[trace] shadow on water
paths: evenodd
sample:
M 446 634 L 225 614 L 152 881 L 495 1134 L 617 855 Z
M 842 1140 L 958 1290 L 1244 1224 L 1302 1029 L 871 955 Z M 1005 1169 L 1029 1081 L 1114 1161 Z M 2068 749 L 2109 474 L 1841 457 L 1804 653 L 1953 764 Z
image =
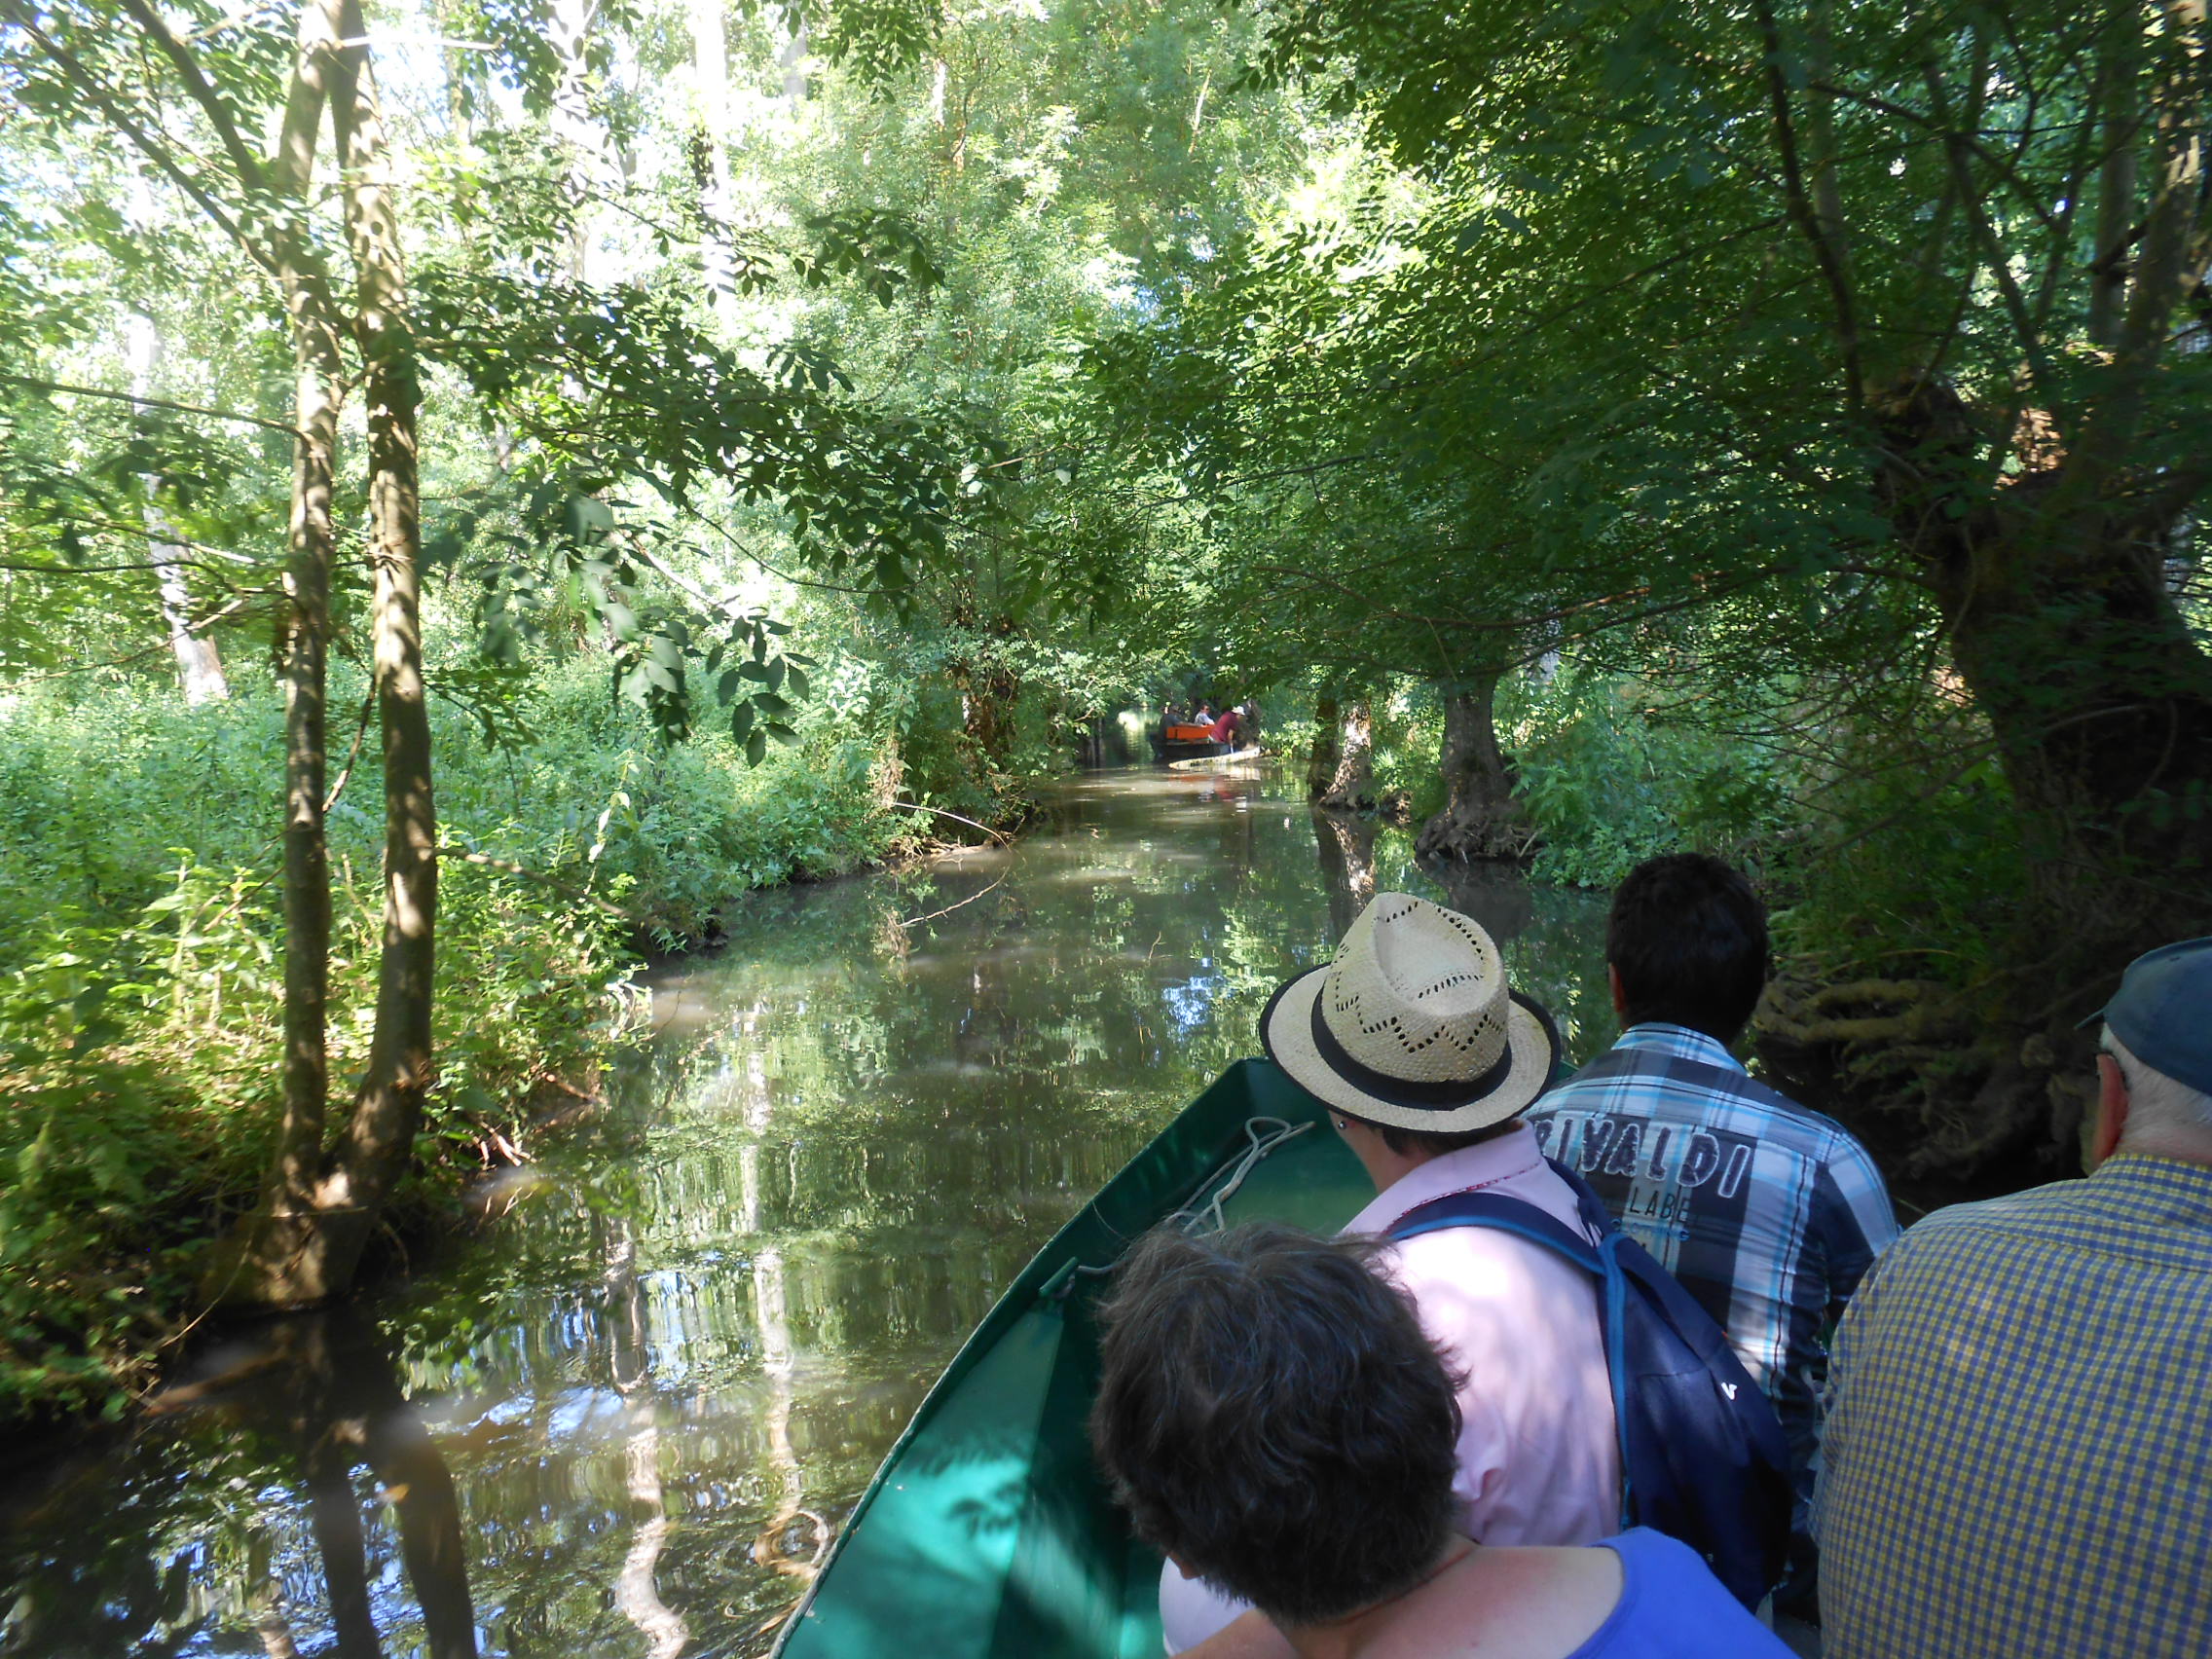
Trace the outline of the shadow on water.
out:
M 1588 1055 L 1612 1035 L 1601 968 L 1603 903 L 1481 868 L 1424 875 L 1402 830 L 1315 814 L 1265 777 L 1142 771 L 1088 777 L 1053 790 L 1028 836 L 908 870 L 756 895 L 732 910 L 725 948 L 656 976 L 656 1040 L 615 1066 L 606 1107 L 485 1194 L 486 1226 L 363 1314 L 276 1322 L 202 1359 L 160 1415 L 0 1496 L 0 1654 L 284 1654 L 740 1655 L 759 1653 L 929 1383 L 1037 1247 L 1180 1108 L 1255 1044 L 1254 1020 L 1276 982 L 1318 962 L 1373 891 L 1403 888 L 1460 904 L 1499 939 L 1517 982 L 1552 1007 L 1573 1054 Z

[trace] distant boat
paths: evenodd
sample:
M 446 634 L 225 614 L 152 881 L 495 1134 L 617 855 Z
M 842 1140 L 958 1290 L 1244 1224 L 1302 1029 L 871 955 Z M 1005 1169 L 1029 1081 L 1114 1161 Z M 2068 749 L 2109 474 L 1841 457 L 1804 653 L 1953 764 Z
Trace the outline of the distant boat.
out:
M 1198 723 L 1171 723 L 1161 726 L 1150 735 L 1157 761 L 1164 762 L 1216 757 L 1232 754 L 1234 747 L 1233 743 L 1214 739 L 1211 725 Z
M 1132 1537 L 1090 1464 L 1086 1423 L 1099 1369 L 1092 1308 L 1122 1251 L 1146 1229 L 1171 1219 L 1199 1231 L 1263 1217 L 1331 1234 L 1374 1197 L 1362 1167 L 1328 1125 L 1325 1109 L 1266 1060 L 1239 1060 L 1179 1115 L 1044 1247 L 981 1322 L 923 1402 L 858 1504 L 774 1650 L 781 1659 L 1156 1659 L 1163 1647 L 1156 1602 L 1161 1559 Z

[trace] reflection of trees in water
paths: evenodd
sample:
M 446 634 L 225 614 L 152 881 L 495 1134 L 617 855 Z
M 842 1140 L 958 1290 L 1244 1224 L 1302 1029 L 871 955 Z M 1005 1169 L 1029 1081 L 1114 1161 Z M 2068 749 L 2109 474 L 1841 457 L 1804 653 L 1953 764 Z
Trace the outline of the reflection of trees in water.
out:
M 360 1507 L 352 1487 L 352 1470 L 364 1462 L 376 1476 L 396 1519 L 402 1561 L 423 1621 L 424 1650 L 434 1659 L 474 1659 L 476 1642 L 461 1517 L 453 1477 L 433 1439 L 405 1399 L 392 1359 L 373 1326 L 356 1309 L 340 1308 L 278 1322 L 271 1332 L 276 1366 L 258 1372 L 242 1390 L 261 1421 L 287 1418 L 301 1447 L 314 1532 L 324 1565 L 332 1621 L 343 1659 L 369 1659 L 381 1651 L 371 1604 Z
M 751 1560 L 803 1586 L 815 1577 L 833 1531 L 823 1518 L 803 1506 L 805 1477 L 790 1432 L 794 1403 L 795 1354 L 786 1314 L 786 1282 L 783 1251 L 772 1247 L 759 1253 L 754 1263 L 754 1282 L 758 1312 L 763 1366 L 771 1390 L 767 1417 L 768 1454 L 780 1493 L 780 1503 L 754 1542 Z
M 659 1470 L 659 1437 L 646 1312 L 637 1274 L 636 1245 L 627 1223 L 610 1217 L 606 1276 L 610 1382 L 623 1401 L 627 1427 L 624 1452 L 626 1493 L 640 1512 L 632 1542 L 612 1586 L 614 1606 L 646 1638 L 648 1659 L 675 1659 L 688 1642 L 684 1620 L 660 1599 L 655 1571 L 670 1529 Z
M 791 1435 L 794 1397 L 795 1353 L 787 1317 L 787 1284 L 783 1249 L 772 1245 L 755 1254 L 751 1273 L 763 1374 L 768 1382 L 767 1451 L 780 1497 L 779 1505 L 756 1535 L 750 1550 L 750 1561 L 793 1581 L 799 1591 L 814 1577 L 833 1532 L 822 1517 L 803 1507 L 804 1474 Z M 760 1229 L 759 1144 L 756 1141 L 740 1149 L 740 1224 L 746 1237 L 756 1237 Z M 757 1136 L 767 1130 L 774 1099 L 756 1062 L 746 1112 L 747 1127 Z M 755 1634 L 764 1637 L 781 1626 L 789 1611 L 771 1615 Z M 888 942 L 903 953 L 903 934 Z
M 1314 808 L 1310 811 L 1323 887 L 1327 895 L 1331 935 L 1340 940 L 1377 891 L 1375 861 L 1375 847 L 1378 826 L 1374 816 Z
M 1442 889 L 1447 906 L 1476 920 L 1501 947 L 1518 939 L 1535 918 L 1534 891 L 1518 866 L 1480 861 L 1442 859 L 1423 866 Z
M 384 1635 L 433 1659 L 474 1659 L 477 1640 L 460 1506 L 447 1461 L 406 1397 L 388 1348 L 358 1309 L 346 1307 L 258 1324 L 247 1341 L 225 1344 L 158 1398 L 134 1459 L 154 1496 L 181 1504 L 172 1511 L 133 1491 L 118 1513 L 89 1496 L 104 1466 L 65 1470 L 46 1507 L 10 1518 L 13 1532 L 40 1549 L 8 1614 L 7 1650 L 25 1653 L 173 1653 L 198 1636 L 221 1650 L 251 1642 L 275 1659 L 291 1659 L 304 1644 L 350 1659 L 382 1659 Z M 365 1464 L 395 1523 L 399 1560 L 422 1623 L 418 1641 L 387 1612 L 380 1635 L 374 1586 L 385 1577 L 389 1535 L 371 1537 L 354 1475 Z M 186 1508 L 187 1479 L 214 1489 Z
M 1305 803 L 1164 786 L 1122 807 L 1084 802 L 1015 850 L 915 872 L 760 896 L 732 917 L 729 946 L 683 977 L 686 1037 L 623 1061 L 610 1106 L 509 1190 L 514 1204 L 491 1237 L 394 1302 L 410 1389 L 463 1401 L 444 1448 L 467 1493 L 474 1589 L 515 1651 L 594 1654 L 756 1652 L 833 1522 L 856 1497 L 929 1383 L 1032 1251 L 1179 1107 L 1255 1043 L 1258 1011 L 1279 978 L 1328 958 L 1354 890 L 1436 891 L 1412 865 L 1404 831 L 1356 823 L 1335 885 Z M 337 1652 L 312 1535 L 318 1516 L 297 1478 L 298 1437 L 263 1437 L 248 1455 L 206 1435 L 147 1480 L 149 1512 L 107 1518 L 103 1560 L 45 1598 L 83 1621 L 119 1603 L 150 1610 L 222 1558 L 229 1640 L 249 1649 Z M 1578 979 L 1604 995 L 1590 906 L 1537 894 L 1532 919 L 1507 946 L 1516 979 L 1565 1013 Z M 371 1609 L 389 1647 L 405 1647 L 390 1598 L 394 1529 L 372 1522 L 362 1537 Z M 33 1642 L 27 1652 L 154 1653 L 171 1627 L 145 1610 L 130 1635 Z M 1167 993 L 1196 986 L 1197 1023 L 1177 1027 Z M 325 1527 L 344 1530 L 342 1493 L 324 1470 Z M 997 1524 L 993 1476 L 963 1522 Z M 972 899 L 933 921 L 890 926 Z
M 339 1652 L 347 1659 L 371 1659 L 382 1650 L 369 1593 L 369 1567 L 353 1469 L 367 1463 L 398 1524 L 400 1552 L 423 1620 L 423 1647 L 435 1659 L 474 1659 L 476 1615 L 469 1600 L 469 1566 L 451 1471 L 400 1387 L 400 1378 L 375 1327 L 355 1308 L 333 1308 L 268 1326 L 268 1359 L 235 1392 L 235 1404 L 255 1422 L 286 1422 L 297 1445 Z M 266 1649 L 279 1653 L 291 1639 L 268 1604 L 257 1621 Z

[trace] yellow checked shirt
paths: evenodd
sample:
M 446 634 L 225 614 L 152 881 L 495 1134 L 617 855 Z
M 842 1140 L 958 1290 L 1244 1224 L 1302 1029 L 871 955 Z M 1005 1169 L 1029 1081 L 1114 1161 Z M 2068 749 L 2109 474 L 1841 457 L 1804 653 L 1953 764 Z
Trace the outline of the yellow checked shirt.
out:
M 1827 1659 L 2194 1659 L 2212 1655 L 2212 1167 L 2129 1155 L 2109 1161 L 2093 1176 L 1936 1213 L 1911 1229 L 1880 1258 L 1844 1317 L 1833 1351 L 1819 1499 L 1822 1604 Z

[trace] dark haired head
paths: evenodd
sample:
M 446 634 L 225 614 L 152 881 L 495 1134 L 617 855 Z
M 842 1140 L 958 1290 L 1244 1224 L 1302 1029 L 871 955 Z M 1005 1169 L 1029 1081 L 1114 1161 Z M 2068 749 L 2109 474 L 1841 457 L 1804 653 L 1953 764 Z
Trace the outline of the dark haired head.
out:
M 1764 907 L 1743 875 L 1719 860 L 1701 854 L 1676 854 L 1648 860 L 1635 868 L 1615 891 L 1608 922 L 1606 950 L 1609 963 L 1620 977 L 1625 1023 L 1666 1022 L 1689 1027 L 1730 1044 L 1740 1035 L 1758 1002 L 1768 972 L 1768 937 Z
M 1141 1537 L 1281 1624 L 1309 1624 L 1335 1619 L 1408 1589 L 1429 1570 L 1450 1535 L 1457 1416 L 1453 1383 L 1404 1298 L 1368 1269 L 1373 1240 L 1317 1238 L 1273 1224 L 1252 1224 L 1203 1238 L 1159 1230 L 1131 1249 L 1102 1309 L 1102 1378 L 1090 1422 L 1095 1456 Z

